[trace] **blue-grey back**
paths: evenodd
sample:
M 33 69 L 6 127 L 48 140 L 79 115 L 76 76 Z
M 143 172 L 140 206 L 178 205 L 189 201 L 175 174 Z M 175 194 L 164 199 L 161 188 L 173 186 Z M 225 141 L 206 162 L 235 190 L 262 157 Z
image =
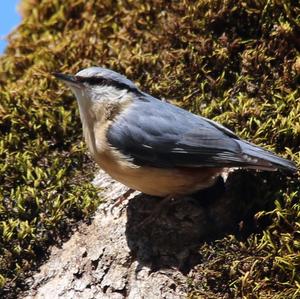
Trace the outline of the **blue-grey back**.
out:
M 297 169 L 293 163 L 259 147 L 238 138 L 233 132 L 217 123 L 202 117 L 193 114 L 176 106 L 161 101 L 145 93 L 137 92 L 134 100 L 127 110 L 117 117 L 109 129 L 107 135 L 108 140 L 110 144 L 129 158 L 136 164 L 141 166 L 146 165 L 154 167 L 163 167 L 167 168 L 180 167 L 238 167 L 236 166 L 255 168 L 267 170 L 274 170 L 278 168 L 294 171 Z
M 126 155 L 135 159 L 137 163 L 163 167 L 173 167 L 175 165 L 199 167 L 201 165 L 213 165 L 215 156 L 214 153 L 220 155 L 228 151 L 237 152 L 240 150 L 238 143 L 234 142 L 235 135 L 227 129 L 221 126 L 173 105 L 158 100 L 144 93 L 136 99 L 126 112 L 119 116 L 109 130 L 108 135 L 108 141 Z

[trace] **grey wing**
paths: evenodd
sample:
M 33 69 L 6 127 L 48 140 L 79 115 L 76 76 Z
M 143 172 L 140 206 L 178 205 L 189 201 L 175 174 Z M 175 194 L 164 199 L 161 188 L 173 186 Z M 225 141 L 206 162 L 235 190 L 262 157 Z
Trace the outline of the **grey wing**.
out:
M 108 130 L 107 137 L 110 144 L 124 154 L 136 164 L 162 168 L 185 167 L 231 167 L 238 166 L 258 168 L 269 170 L 274 170 L 273 161 L 269 161 L 265 159 L 267 153 L 277 163 L 277 158 L 281 160 L 287 161 L 276 156 L 271 153 L 244 141 L 240 140 L 234 133 L 222 126 L 210 120 L 195 115 L 182 109 L 167 103 L 158 100 L 148 95 L 135 100 L 133 104 L 122 114 L 118 117 Z

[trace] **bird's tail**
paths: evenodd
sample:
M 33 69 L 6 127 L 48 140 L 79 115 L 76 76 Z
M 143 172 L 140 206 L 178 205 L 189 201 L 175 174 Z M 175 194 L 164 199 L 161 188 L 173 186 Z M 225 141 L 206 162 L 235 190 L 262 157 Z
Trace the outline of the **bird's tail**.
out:
M 240 146 L 242 154 L 246 164 L 246 168 L 253 168 L 257 169 L 270 171 L 274 171 L 278 169 L 285 170 L 293 173 L 297 171 L 297 168 L 294 162 L 288 160 L 280 157 L 269 151 L 255 145 L 251 143 L 241 140 L 236 140 Z

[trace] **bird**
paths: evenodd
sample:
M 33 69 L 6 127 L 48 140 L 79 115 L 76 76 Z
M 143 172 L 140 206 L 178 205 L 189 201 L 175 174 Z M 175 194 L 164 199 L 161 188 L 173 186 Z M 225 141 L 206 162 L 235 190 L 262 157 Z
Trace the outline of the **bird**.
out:
M 233 132 L 222 125 L 212 120 L 192 113 L 168 102 L 158 99 L 143 91 L 128 78 L 110 69 L 99 67 L 88 67 L 73 75 L 58 72 L 52 73 L 56 78 L 64 82 L 74 94 L 78 103 L 84 138 L 92 157 L 99 166 L 114 179 L 134 190 L 153 196 L 163 197 L 188 195 L 213 186 L 225 169 L 236 168 L 256 169 L 262 171 L 273 171 L 280 170 L 292 173 L 297 172 L 297 167 L 293 162 L 278 156 L 272 152 L 240 138 Z

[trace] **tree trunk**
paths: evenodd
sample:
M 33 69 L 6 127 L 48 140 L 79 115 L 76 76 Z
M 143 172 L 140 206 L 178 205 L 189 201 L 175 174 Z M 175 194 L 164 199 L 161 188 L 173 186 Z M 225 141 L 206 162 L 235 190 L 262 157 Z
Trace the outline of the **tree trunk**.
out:
M 128 298 L 132 299 L 149 298 L 186 298 L 189 290 L 187 281 L 194 268 L 201 260 L 201 254 L 197 251 L 202 241 L 219 237 L 227 230 L 237 226 L 238 221 L 245 215 L 245 201 L 255 195 L 249 191 L 252 187 L 245 183 L 249 177 L 246 172 L 242 175 L 231 173 L 225 185 L 222 179 L 212 188 L 199 192 L 196 196 L 166 201 L 136 192 L 130 196 L 130 200 L 123 203 L 119 206 L 112 208 L 113 202 L 127 190 L 124 186 L 112 180 L 101 171 L 94 181 L 101 189 L 100 195 L 106 198 L 106 202 L 101 205 L 90 225 L 84 223 L 61 248 L 52 248 L 50 258 L 28 282 L 30 289 L 23 298 L 102 298 L 119 299 Z M 240 191 L 247 186 L 248 190 Z

